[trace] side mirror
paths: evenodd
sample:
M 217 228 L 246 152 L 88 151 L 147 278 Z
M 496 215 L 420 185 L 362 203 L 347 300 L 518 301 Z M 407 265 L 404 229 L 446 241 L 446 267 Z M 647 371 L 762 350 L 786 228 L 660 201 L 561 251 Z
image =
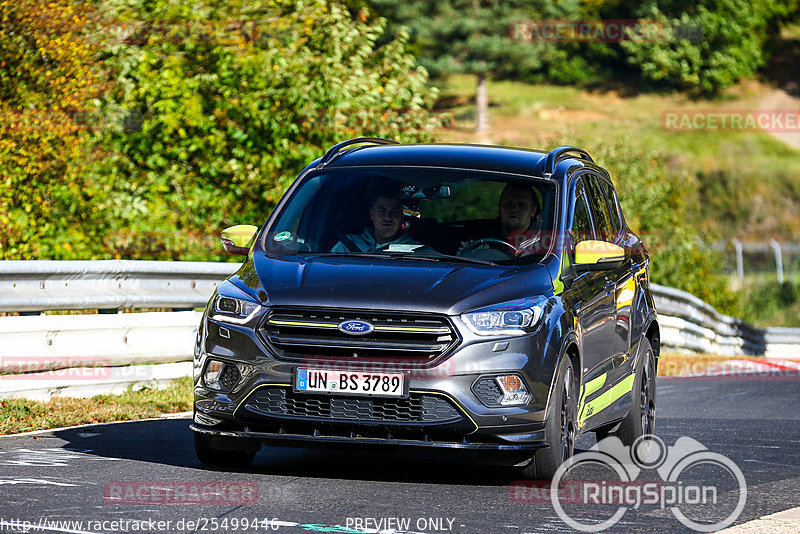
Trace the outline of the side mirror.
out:
M 619 268 L 625 260 L 625 252 L 624 248 L 608 242 L 595 240 L 580 241 L 576 246 L 575 251 L 575 260 L 574 267 L 576 272 L 610 270 Z
M 243 255 L 247 255 L 255 235 L 258 230 L 258 226 L 248 225 L 237 225 L 224 229 L 221 233 L 221 242 L 225 251 L 231 254 Z

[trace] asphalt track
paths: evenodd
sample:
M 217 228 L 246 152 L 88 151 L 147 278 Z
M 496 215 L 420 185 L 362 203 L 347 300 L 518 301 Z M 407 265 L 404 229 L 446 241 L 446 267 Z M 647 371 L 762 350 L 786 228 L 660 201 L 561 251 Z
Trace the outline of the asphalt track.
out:
M 201 467 L 195 458 L 187 419 L 165 419 L 86 427 L 0 438 L 0 532 L 366 532 L 389 531 L 481 533 L 572 532 L 549 503 L 515 498 L 509 488 L 519 477 L 511 469 L 476 465 L 473 457 L 427 459 L 393 453 L 282 448 L 262 449 L 251 468 L 244 470 L 214 470 Z M 800 505 L 800 382 L 796 378 L 753 377 L 689 379 L 658 379 L 657 433 L 668 446 L 684 435 L 731 459 L 743 471 L 747 484 L 746 506 L 734 525 Z M 689 532 L 667 509 L 645 505 L 628 511 L 608 532 Z M 578 447 L 584 451 L 596 443 L 592 433 L 580 439 Z M 730 494 L 730 481 L 720 481 L 722 493 Z M 213 494 L 208 494 L 209 483 L 230 483 L 216 486 Z M 168 493 L 189 487 L 189 494 Z M 191 487 L 207 493 L 198 498 Z M 134 493 L 140 486 L 153 493 Z

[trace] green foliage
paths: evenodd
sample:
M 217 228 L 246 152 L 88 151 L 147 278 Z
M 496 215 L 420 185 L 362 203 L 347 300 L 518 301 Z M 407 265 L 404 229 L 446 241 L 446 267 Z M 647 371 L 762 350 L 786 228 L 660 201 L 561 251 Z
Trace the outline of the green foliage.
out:
M 96 211 L 89 205 L 96 189 L 84 171 L 83 164 L 87 161 L 88 131 L 86 120 L 99 87 L 93 68 L 94 49 L 81 30 L 92 17 L 92 10 L 64 0 L 43 3 L 32 0 L 19 0 L 12 2 L 0 1 L 0 185 L 0 259 L 19 258 L 60 258 L 80 254 L 90 258 Z
M 603 81 L 632 67 L 645 80 L 659 86 L 709 93 L 715 93 L 742 78 L 752 76 L 768 57 L 773 43 L 779 36 L 779 24 L 791 20 L 798 12 L 798 0 L 760 0 L 743 4 L 734 0 L 703 0 L 690 6 L 674 0 L 587 2 L 559 2 L 514 0 L 503 2 L 477 2 L 473 0 L 368 0 L 371 6 L 394 25 L 408 28 L 420 62 L 435 74 L 444 76 L 456 73 L 483 74 L 499 79 L 568 84 Z M 512 38 L 514 24 L 521 21 L 529 23 L 563 21 L 642 20 L 652 29 L 661 28 L 642 38 L 633 37 L 620 43 L 559 41 L 547 43 L 535 38 L 530 42 Z
M 426 0 L 370 0 L 370 4 L 378 15 L 387 17 L 396 27 L 407 28 L 410 33 L 413 47 L 418 54 L 420 64 L 437 76 L 445 76 L 458 73 L 485 74 L 497 79 L 509 78 L 540 82 L 549 74 L 558 80 L 571 81 L 577 76 L 585 78 L 586 74 L 575 66 L 586 67 L 588 63 L 584 57 L 569 57 L 568 51 L 574 47 L 562 48 L 539 42 L 526 42 L 512 36 L 514 22 L 571 18 L 579 13 L 580 3 L 572 1 L 556 5 L 546 1 L 514 0 L 502 2 L 478 2 L 471 0 L 453 0 L 434 2 Z
M 725 314 L 738 312 L 736 295 L 728 288 L 726 277 L 720 276 L 718 266 L 722 258 L 721 254 L 706 247 L 693 225 L 687 224 L 696 208 L 696 182 L 687 174 L 671 175 L 667 174 L 664 154 L 656 151 L 637 151 L 634 138 L 622 138 L 612 142 L 596 143 L 586 142 L 577 146 L 592 147 L 590 152 L 610 173 L 618 192 L 627 224 L 643 239 L 651 255 L 651 282 L 688 291 L 716 307 Z
M 751 76 L 764 64 L 767 52 L 766 44 L 777 37 L 777 22 L 785 19 L 797 6 L 796 1 L 764 0 L 743 3 L 732 0 L 704 0 L 687 9 L 669 2 L 652 2 L 641 9 L 640 17 L 659 22 L 665 30 L 664 38 L 650 41 L 632 40 L 621 43 L 629 63 L 638 67 L 645 78 L 677 88 L 713 93 L 732 85 L 739 79 Z M 691 29 L 687 36 L 676 35 L 676 29 Z M 693 33 L 698 38 L 689 39 Z
M 405 141 L 428 141 L 438 121 L 427 112 L 437 94 L 427 86 L 427 73 L 404 52 L 405 36 L 401 34 L 380 46 L 376 44 L 386 28 L 383 19 L 368 23 L 352 19 L 346 10 L 320 2 L 264 1 L 244 4 L 188 1 L 142 1 L 105 4 L 117 21 L 110 35 L 118 42 L 108 47 L 105 63 L 116 85 L 105 98 L 103 112 L 109 123 L 98 142 L 110 154 L 97 169 L 97 176 L 110 185 L 104 208 L 113 214 L 114 227 L 107 243 L 116 255 L 158 259 L 207 259 L 221 228 L 238 223 L 261 224 L 300 170 L 336 142 L 361 135 L 375 135 Z
M 778 325 L 790 327 L 800 327 L 800 283 L 787 281 L 781 284 L 776 281 L 770 281 L 762 286 L 746 287 L 740 293 L 741 308 L 742 312 L 741 317 L 757 326 L 771 326 Z

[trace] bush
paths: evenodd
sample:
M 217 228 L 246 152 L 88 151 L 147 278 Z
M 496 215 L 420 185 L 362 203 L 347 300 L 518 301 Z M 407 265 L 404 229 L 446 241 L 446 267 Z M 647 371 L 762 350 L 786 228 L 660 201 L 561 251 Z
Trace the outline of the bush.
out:
M 800 284 L 788 281 L 781 283 L 770 281 L 761 286 L 755 287 L 747 287 L 741 290 L 740 295 L 742 318 L 756 325 L 763 326 L 772 326 L 776 325 L 792 327 L 800 327 Z
M 120 0 L 107 5 L 118 20 L 105 62 L 116 85 L 104 101 L 104 115 L 111 120 L 99 143 L 109 154 L 96 173 L 110 185 L 107 207 L 115 224 L 109 246 L 118 255 L 157 259 L 205 259 L 222 249 L 197 245 L 216 242 L 219 229 L 238 223 L 261 224 L 301 169 L 335 143 L 359 135 L 375 135 L 403 141 L 428 141 L 438 121 L 427 112 L 437 93 L 427 86 L 427 75 L 404 51 L 406 37 L 402 33 L 380 46 L 376 44 L 384 32 L 386 22 L 353 20 L 345 9 L 322 2 L 267 1 L 239 4 L 189 0 Z M 149 236 L 131 250 L 130 234 Z
M 722 254 L 705 246 L 703 237 L 692 223 L 696 204 L 696 179 L 685 173 L 668 171 L 664 155 L 656 151 L 643 151 L 635 149 L 636 143 L 633 138 L 623 138 L 614 142 L 594 143 L 586 140 L 576 146 L 591 147 L 589 151 L 601 165 L 609 171 L 618 192 L 627 224 L 643 239 L 651 255 L 651 282 L 688 291 L 725 313 L 734 314 L 738 312 L 737 296 L 728 288 L 727 278 L 719 274 L 718 266 L 722 260 Z
M 94 67 L 95 49 L 82 31 L 94 15 L 90 8 L 64 0 L 55 0 L 45 3 L 30 0 L 0 1 L 0 185 L 0 259 L 62 258 L 75 256 L 92 257 L 97 213 L 89 204 L 97 189 L 87 177 L 84 166 L 88 159 L 90 133 L 86 121 L 100 86 Z
M 688 8 L 682 3 L 678 5 L 668 1 L 655 2 L 644 5 L 640 17 L 657 21 L 665 30 L 664 38 L 650 41 L 632 40 L 620 43 L 629 63 L 639 68 L 643 77 L 676 88 L 707 93 L 715 93 L 734 84 L 737 80 L 751 76 L 764 64 L 767 57 L 767 43 L 777 37 L 777 22 L 786 18 L 797 6 L 795 1 L 763 0 L 743 3 L 732 0 L 704 0 Z

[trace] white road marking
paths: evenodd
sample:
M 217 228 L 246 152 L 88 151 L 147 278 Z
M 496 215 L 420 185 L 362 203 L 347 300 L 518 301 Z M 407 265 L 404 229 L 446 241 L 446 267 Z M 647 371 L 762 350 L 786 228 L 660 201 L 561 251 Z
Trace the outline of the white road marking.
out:
M 71 460 L 81 459 L 85 459 L 93 461 L 117 461 L 121 459 L 117 458 L 111 458 L 95 456 L 90 454 L 94 451 L 90 449 L 76 449 L 54 448 L 33 449 L 22 448 L 9 451 L 0 451 L 0 465 L 15 466 L 41 466 L 45 467 L 68 466 Z
M 30 478 L 0 478 L 0 485 L 15 485 L 20 484 L 43 485 L 51 485 L 60 486 L 77 487 L 77 485 L 68 483 L 52 481 L 44 479 Z

